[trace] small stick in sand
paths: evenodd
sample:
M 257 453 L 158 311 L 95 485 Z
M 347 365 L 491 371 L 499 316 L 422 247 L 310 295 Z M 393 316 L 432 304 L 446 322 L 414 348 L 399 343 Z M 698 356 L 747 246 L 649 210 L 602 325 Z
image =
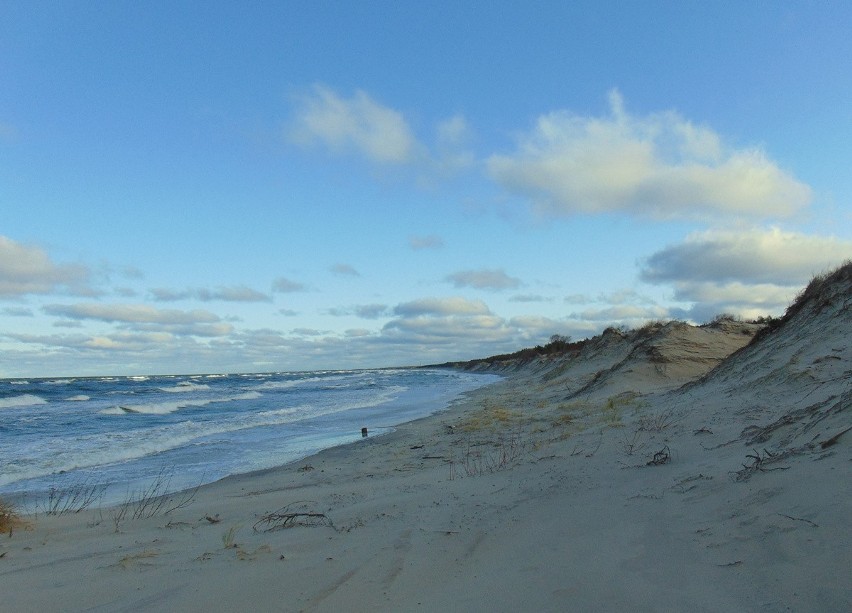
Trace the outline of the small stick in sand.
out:
M 825 441 L 821 443 L 820 448 L 825 449 L 837 443 L 842 435 L 852 430 L 852 426 L 851 426 L 836 434 L 830 438 Z

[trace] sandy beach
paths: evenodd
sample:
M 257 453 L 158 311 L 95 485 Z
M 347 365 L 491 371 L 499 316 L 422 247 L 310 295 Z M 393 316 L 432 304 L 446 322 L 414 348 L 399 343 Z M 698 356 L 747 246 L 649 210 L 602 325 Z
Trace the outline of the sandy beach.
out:
M 724 320 L 702 328 L 674 322 L 631 331 L 609 330 L 568 354 L 470 366 L 504 375 L 504 381 L 470 393 L 444 412 L 264 473 L 231 477 L 197 490 L 182 508 L 144 518 L 120 517 L 118 509 L 89 509 L 72 515 L 27 517 L 28 524 L 0 537 L 0 609 L 7 611 L 248 611 L 847 611 L 852 601 L 852 478 L 852 342 L 852 266 L 814 284 L 770 332 L 759 325 Z

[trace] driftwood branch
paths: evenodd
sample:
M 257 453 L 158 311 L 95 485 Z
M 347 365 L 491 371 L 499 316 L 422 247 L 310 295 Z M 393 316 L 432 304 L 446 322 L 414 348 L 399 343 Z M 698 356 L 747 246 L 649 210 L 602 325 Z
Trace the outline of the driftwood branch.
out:
M 660 451 L 656 452 L 651 460 L 647 462 L 646 466 L 657 466 L 666 464 L 671 461 L 671 455 L 669 447 L 665 446 Z
M 289 504 L 274 512 L 262 516 L 253 526 L 253 530 L 257 532 L 268 532 L 300 526 L 309 527 L 325 526 L 334 528 L 332 520 L 325 514 L 311 509 L 309 505 L 316 504 L 309 501 L 300 501 Z

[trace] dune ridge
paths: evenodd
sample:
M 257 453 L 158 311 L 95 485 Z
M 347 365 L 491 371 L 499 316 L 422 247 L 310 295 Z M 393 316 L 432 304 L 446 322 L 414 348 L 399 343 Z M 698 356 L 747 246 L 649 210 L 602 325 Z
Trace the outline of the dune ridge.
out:
M 298 463 L 257 474 L 229 478 L 200 489 L 189 504 L 172 513 L 116 523 L 109 509 L 64 516 L 28 518 L 34 528 L 0 539 L 3 610 L 122 610 L 399 611 L 605 611 L 847 611 L 852 598 L 850 524 L 852 513 L 852 263 L 814 280 L 781 318 L 762 325 L 723 319 L 702 328 L 678 322 L 652 324 L 635 331 L 611 329 L 591 340 L 568 345 L 562 353 L 474 361 L 450 366 L 504 374 L 506 380 L 469 394 L 444 413 L 404 425 L 394 433 L 326 451 Z

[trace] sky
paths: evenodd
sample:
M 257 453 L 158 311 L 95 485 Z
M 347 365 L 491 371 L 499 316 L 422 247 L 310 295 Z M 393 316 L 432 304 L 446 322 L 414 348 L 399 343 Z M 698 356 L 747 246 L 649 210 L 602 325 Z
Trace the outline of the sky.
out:
M 633 327 L 664 318 L 704 323 L 723 312 L 749 318 L 780 313 L 811 278 L 852 258 L 852 3 L 772 2 L 443 2 L 1 0 L 0 5 L 0 377 L 162 374 L 368 368 L 473 359 L 545 343 L 554 334 L 586 339 L 611 325 Z

